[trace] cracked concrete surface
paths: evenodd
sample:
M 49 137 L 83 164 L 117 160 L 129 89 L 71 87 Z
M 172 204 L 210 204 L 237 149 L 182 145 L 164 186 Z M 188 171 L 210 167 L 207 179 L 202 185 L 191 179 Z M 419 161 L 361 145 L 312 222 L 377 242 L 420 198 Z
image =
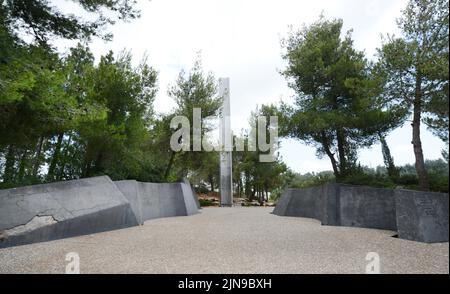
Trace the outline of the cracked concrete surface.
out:
M 370 252 L 377 252 L 380 257 L 381 273 L 449 273 L 449 243 L 428 244 L 392 238 L 395 232 L 371 229 L 321 226 L 320 222 L 313 219 L 282 217 L 271 214 L 272 208 L 239 208 L 204 208 L 200 214 L 187 217 L 178 217 L 150 220 L 141 226 L 53 241 L 0 249 L 0 273 L 64 273 L 67 264 L 65 257 L 68 252 L 79 252 L 81 273 L 280 273 L 364 273 L 367 264 L 366 255 Z
M 107 176 L 99 177 L 14 188 L 0 191 L 0 247 L 4 247 L 49 240 L 126 227 L 137 224 L 133 217 L 128 201 Z
M 10 229 L 4 231 L 3 233 L 5 237 L 18 235 L 23 233 L 47 226 L 57 223 L 57 222 L 53 216 L 43 215 L 40 215 L 33 217 L 30 221 L 23 225 L 20 225 Z
M 127 203 L 127 201 L 121 193 L 116 188 L 112 181 L 107 177 L 97 177 L 85 179 L 30 186 L 4 190 L 0 190 L 0 199 L 1 203 L 0 208 L 0 229 L 9 229 L 26 223 L 34 217 L 38 215 L 51 215 L 58 221 L 62 221 L 76 217 Z
M 114 183 L 108 176 L 95 177 L 0 190 L 0 247 L 5 247 L 38 242 L 122 228 L 137 225 L 149 219 L 182 215 L 190 215 L 198 212 L 198 203 L 189 182 L 185 181 L 180 183 L 143 183 L 135 181 L 122 181 Z M 51 218 L 39 218 L 43 216 L 50 216 Z

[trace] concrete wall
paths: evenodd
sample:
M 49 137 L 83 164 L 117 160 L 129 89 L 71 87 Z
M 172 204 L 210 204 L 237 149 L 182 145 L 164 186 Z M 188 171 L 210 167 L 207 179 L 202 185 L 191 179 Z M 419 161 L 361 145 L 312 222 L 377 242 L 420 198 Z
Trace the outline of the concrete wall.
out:
M 448 242 L 448 194 L 438 193 L 428 193 L 416 191 L 370 188 L 371 187 L 336 184 L 328 184 L 323 186 L 304 189 L 289 189 L 285 191 L 279 200 L 273 213 L 282 216 L 288 216 L 314 218 L 319 220 L 325 225 L 371 228 L 398 231 L 400 238 L 424 242 Z
M 339 185 L 339 209 L 340 221 L 339 225 L 343 226 L 382 229 L 395 231 L 397 229 L 396 222 L 396 213 L 394 191 L 393 189 L 380 189 L 361 186 Z
M 197 198 L 188 181 L 176 183 L 144 183 L 131 180 L 114 182 L 128 200 L 140 224 L 142 224 L 147 220 L 164 217 L 181 216 L 186 216 L 198 213 Z
M 138 194 L 140 193 L 140 188 L 139 190 L 138 182 L 134 180 L 128 180 L 124 181 L 114 181 L 115 186 L 119 189 L 122 194 L 127 200 L 129 202 L 130 206 L 138 224 L 143 224 L 142 207 L 141 202 L 141 198 Z
M 198 211 L 201 207 L 199 202 L 198 197 L 195 192 L 189 181 L 185 178 L 181 184 L 182 189 L 187 213 L 189 215 L 193 214 L 198 213 Z
M 296 190 L 297 189 L 286 189 L 280 197 L 273 211 L 273 214 L 281 216 L 288 216 L 287 213 L 287 209 L 289 205 L 292 195 Z
M 399 238 L 424 242 L 430 243 L 441 242 L 448 242 L 449 238 L 449 195 L 441 193 L 424 192 L 404 190 L 395 190 L 395 197 L 397 213 L 397 225 Z
M 141 224 L 146 220 L 163 217 L 190 215 L 198 212 L 198 200 L 188 181 L 177 183 L 158 184 L 133 181 L 122 181 L 114 183 L 108 176 L 30 186 L 4 190 L 0 190 L 0 247 L 12 246 L 44 241 L 123 228 Z
M 314 218 L 321 221 L 323 225 L 338 225 L 338 219 L 336 206 L 338 187 L 336 184 L 326 184 L 326 185 L 304 189 L 287 189 L 280 198 L 274 210 L 274 214 L 282 216 L 304 217 L 309 218 Z
M 0 190 L 0 247 L 10 246 L 50 240 L 122 228 L 137 225 L 137 221 L 128 201 L 107 176 L 99 177 L 47 184 L 37 185 L 4 190 Z
M 321 210 L 317 209 L 318 203 L 323 199 L 322 191 L 322 187 L 315 187 L 313 188 L 307 189 L 301 192 L 300 194 L 298 190 L 291 190 L 291 195 L 289 203 L 286 208 L 286 216 L 301 216 L 309 218 L 314 218 L 320 220 L 322 219 Z

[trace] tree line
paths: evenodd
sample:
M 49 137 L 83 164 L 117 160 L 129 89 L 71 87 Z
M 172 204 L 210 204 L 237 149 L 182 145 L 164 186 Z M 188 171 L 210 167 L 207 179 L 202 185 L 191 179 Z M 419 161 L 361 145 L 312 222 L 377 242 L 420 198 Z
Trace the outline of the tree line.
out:
M 113 36 L 106 32 L 109 25 L 120 19 L 126 21 L 139 17 L 139 12 L 128 1 L 76 1 L 85 12 L 98 14 L 98 19 L 89 22 L 71 15 L 65 15 L 43 0 L 26 1 L 5 1 L 1 3 L 0 20 L 0 184 L 2 188 L 104 175 L 109 175 L 113 180 L 130 179 L 153 182 L 176 181 L 188 176 L 195 184 L 209 184 L 211 190 L 217 189 L 219 182 L 219 154 L 215 152 L 174 152 L 170 147 L 170 139 L 174 131 L 170 127 L 170 121 L 175 116 L 184 115 L 192 124 L 193 109 L 201 107 L 203 117 L 217 116 L 222 101 L 217 92 L 217 82 L 213 74 L 203 72 L 199 57 L 190 71 L 181 71 L 177 79 L 168 90 L 168 95 L 177 105 L 168 115 L 154 112 L 153 105 L 158 90 L 157 83 L 158 74 L 145 57 L 138 66 L 132 66 L 132 55 L 126 51 L 116 54 L 112 51 L 101 57 L 97 64 L 89 47 L 89 41 L 95 36 L 109 41 Z M 255 156 L 248 154 L 234 158 L 236 170 L 245 170 L 244 185 L 236 172 L 235 180 L 239 187 L 239 193 L 260 198 L 275 186 L 263 180 L 255 167 L 258 163 Z M 79 44 L 66 53 L 59 54 L 50 42 L 58 38 L 78 40 Z M 203 118 L 201 133 L 206 138 L 213 127 L 212 123 Z M 279 174 L 273 171 L 270 176 L 276 178 Z M 25 41 L 24 35 L 31 37 L 32 41 Z M 239 159 L 244 161 L 240 167 Z
M 109 175 L 113 180 L 130 179 L 152 182 L 176 181 L 187 176 L 199 190 L 216 191 L 219 186 L 219 154 L 215 152 L 174 152 L 170 147 L 170 139 L 173 133 L 169 123 L 174 116 L 183 115 L 193 124 L 193 108 L 202 108 L 201 137 L 214 140 L 209 134 L 215 124 L 203 118 L 218 115 L 222 101 L 217 92 L 217 81 L 213 74 L 204 72 L 199 57 L 190 71 L 182 71 L 168 90 L 168 95 L 175 103 L 175 107 L 167 114 L 157 113 L 152 106 L 158 94 L 158 73 L 145 56 L 136 67 L 131 63 L 132 55 L 127 52 L 110 52 L 96 61 L 89 47 L 91 38 L 112 39 L 108 27 L 118 21 L 131 21 L 141 14 L 130 1 L 73 0 L 87 13 L 97 15 L 97 19 L 87 20 L 63 13 L 43 0 L 2 1 L 0 13 L 0 172 L 1 188 L 103 175 Z M 399 22 L 403 37 L 388 36 L 379 50 L 377 60 L 372 61 L 354 47 L 350 32 L 342 34 L 343 20 L 327 20 L 322 17 L 310 26 L 289 33 L 282 43 L 287 66 L 282 72 L 296 93 L 295 104 L 261 105 L 249 116 L 249 127 L 254 126 L 258 116 L 279 116 L 280 136 L 296 138 L 317 148 L 317 155 L 329 157 L 334 176 L 319 179 L 358 183 L 357 179 L 368 172 L 358 163 L 358 149 L 380 142 L 386 167 L 384 172 L 395 184 L 401 177 L 401 169 L 395 165 L 385 138 L 389 132 L 411 120 L 418 188 L 425 190 L 431 187 L 420 139 L 420 126 L 423 122 L 438 136 L 448 144 L 448 0 L 410 0 Z M 294 185 L 298 176 L 289 169 L 278 153 L 275 162 L 259 162 L 260 151 L 244 151 L 233 152 L 233 182 L 235 195 L 264 202 L 272 195 L 278 195 L 287 186 Z M 55 39 L 78 40 L 78 45 L 60 54 L 51 44 Z M 248 145 L 252 139 L 246 130 L 234 137 Z

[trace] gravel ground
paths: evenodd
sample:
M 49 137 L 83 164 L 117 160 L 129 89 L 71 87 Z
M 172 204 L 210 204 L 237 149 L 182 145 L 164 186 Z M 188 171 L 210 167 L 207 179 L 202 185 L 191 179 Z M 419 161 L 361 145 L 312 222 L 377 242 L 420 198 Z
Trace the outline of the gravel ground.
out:
M 273 208 L 239 208 L 204 208 L 200 214 L 192 216 L 160 219 L 148 221 L 143 226 L 53 241 L 15 247 L 0 249 L 0 273 L 64 273 L 67 262 L 65 258 L 68 252 L 77 252 L 80 257 L 80 273 L 257 273 L 364 273 L 368 262 L 365 258 L 368 252 L 379 253 L 381 273 L 449 273 L 449 243 L 427 244 L 403 240 L 391 237 L 396 232 L 368 229 L 321 226 L 319 222 L 313 219 L 281 217 L 270 214 Z

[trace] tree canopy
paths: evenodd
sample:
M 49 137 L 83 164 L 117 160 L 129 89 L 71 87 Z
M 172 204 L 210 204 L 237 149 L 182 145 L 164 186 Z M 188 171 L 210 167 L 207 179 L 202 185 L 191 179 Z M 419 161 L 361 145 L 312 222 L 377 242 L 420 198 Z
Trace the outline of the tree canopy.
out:
M 341 179 L 351 175 L 357 164 L 357 153 L 359 148 L 370 146 L 377 140 L 380 133 L 386 133 L 400 124 L 402 110 L 398 107 L 388 107 L 379 98 L 382 79 L 379 75 L 372 74 L 372 65 L 365 59 L 363 52 L 355 50 L 350 31 L 342 37 L 342 20 L 326 20 L 322 17 L 310 26 L 297 31 L 292 31 L 283 43 L 286 51 L 283 56 L 287 63 L 287 68 L 281 73 L 289 80 L 289 85 L 296 93 L 294 105 L 281 104 L 279 111 L 283 124 L 281 131 L 282 135 L 299 139 L 316 147 L 319 156 L 326 155 L 330 159 L 336 179 Z
M 386 77 L 383 92 L 384 100 L 389 103 L 394 103 L 402 105 L 407 109 L 406 115 L 412 118 L 412 141 L 415 158 L 415 164 L 420 183 L 421 190 L 429 190 L 429 181 L 422 148 L 420 126 L 423 122 L 446 143 L 448 142 L 449 68 L 449 0 L 410 0 L 407 6 L 398 22 L 399 27 L 402 31 L 402 37 L 389 36 L 379 51 L 379 67 Z
M 113 180 L 132 179 L 151 182 L 177 181 L 187 176 L 197 188 L 215 193 L 219 185 L 219 152 L 199 150 L 191 139 L 198 133 L 205 143 L 213 145 L 216 122 L 208 117 L 218 117 L 222 101 L 217 92 L 217 80 L 212 72 L 204 72 L 199 56 L 191 69 L 181 71 L 168 90 L 168 97 L 176 106 L 166 114 L 154 110 L 154 102 L 158 95 L 158 71 L 150 65 L 152 61 L 144 56 L 139 64 L 134 64 L 128 51 L 105 53 L 96 60 L 89 46 L 93 38 L 112 39 L 108 29 L 118 21 L 130 21 L 140 16 L 135 0 L 74 0 L 66 2 L 82 12 L 83 18 L 48 0 L 5 0 L 0 5 L 0 188 L 4 188 L 102 175 L 109 175 Z M 319 18 L 316 22 L 297 30 L 291 30 L 282 42 L 286 66 L 281 72 L 295 93 L 293 104 L 259 105 L 249 116 L 248 126 L 255 129 L 261 116 L 266 118 L 265 139 L 273 128 L 268 117 L 277 116 L 280 135 L 297 139 L 315 148 L 319 157 L 327 157 L 330 161 L 333 172 L 300 175 L 293 172 L 278 152 L 281 143 L 269 141 L 266 146 L 275 151 L 273 162 L 262 162 L 261 157 L 270 151 L 250 148 L 259 145 L 260 134 L 245 130 L 233 137 L 244 145 L 232 152 L 234 194 L 260 203 L 279 196 L 287 186 L 306 187 L 331 181 L 387 187 L 402 186 L 421 190 L 448 191 L 448 173 L 443 172 L 448 164 L 448 148 L 442 152 L 446 161 L 426 161 L 422 150 L 420 125 L 424 124 L 448 145 L 449 66 L 448 61 L 448 0 L 410 0 L 398 22 L 402 35 L 385 37 L 374 61 L 367 59 L 365 53 L 356 49 L 350 31 L 343 32 L 343 20 Z M 415 165 L 396 166 L 386 138 L 391 131 L 411 120 Z M 380 143 L 385 166 L 375 170 L 362 166 L 358 158 L 358 150 Z M 171 139 L 175 131 L 171 122 L 175 116 L 184 116 L 190 125 L 189 137 L 184 133 L 177 139 L 189 147 L 178 152 L 171 149 Z M 74 40 L 76 45 L 66 52 L 59 52 L 51 45 L 58 39 Z M 194 118 L 194 112 L 201 108 L 200 124 Z
M 118 20 L 126 21 L 134 19 L 140 16 L 140 12 L 135 8 L 136 0 L 72 0 L 73 4 L 78 4 L 82 11 L 91 16 L 95 16 L 95 20 L 85 20 L 71 13 L 65 13 L 50 3 L 46 0 L 7 0 L 1 2 L 1 20 L 3 25 L 14 35 L 18 35 L 18 32 L 24 32 L 33 37 L 34 41 L 41 44 L 45 44 L 50 40 L 56 37 L 67 39 L 76 40 L 88 39 L 92 37 L 100 37 L 106 40 L 112 39 L 112 34 L 105 31 L 108 25 L 112 25 Z

